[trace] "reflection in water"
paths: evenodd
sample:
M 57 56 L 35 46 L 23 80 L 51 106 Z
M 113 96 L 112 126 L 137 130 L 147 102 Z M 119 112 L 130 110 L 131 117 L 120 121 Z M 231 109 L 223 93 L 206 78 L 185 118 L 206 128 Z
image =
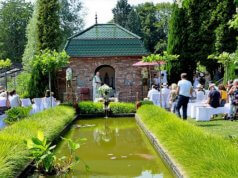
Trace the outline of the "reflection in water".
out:
M 164 177 L 173 177 L 156 153 L 146 137 L 138 127 L 134 119 L 132 118 L 116 118 L 112 119 L 103 119 L 83 120 L 79 120 L 75 127 L 73 127 L 66 137 L 74 139 L 83 138 L 88 138 L 85 144 L 81 146 L 77 153 L 80 158 L 85 161 L 90 168 L 90 172 L 87 172 L 82 165 L 73 169 L 66 177 L 79 177 L 86 178 L 90 177 L 101 178 L 117 177 L 115 178 L 124 177 L 152 178 L 157 177 L 161 178 Z M 67 144 L 63 141 L 57 149 L 57 155 L 62 156 L 67 154 Z

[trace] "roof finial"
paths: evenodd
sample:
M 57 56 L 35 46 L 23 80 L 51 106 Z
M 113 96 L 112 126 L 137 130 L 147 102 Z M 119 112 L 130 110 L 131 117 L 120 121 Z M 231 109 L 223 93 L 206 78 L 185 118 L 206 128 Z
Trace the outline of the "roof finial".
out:
M 95 18 L 95 24 L 98 24 L 98 20 L 97 13 L 96 11 Z

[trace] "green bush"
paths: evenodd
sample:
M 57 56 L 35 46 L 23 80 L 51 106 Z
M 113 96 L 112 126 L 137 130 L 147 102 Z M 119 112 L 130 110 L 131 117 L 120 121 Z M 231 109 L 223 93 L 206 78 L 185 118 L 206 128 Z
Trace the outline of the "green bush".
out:
M 141 105 L 153 105 L 153 102 L 148 100 L 144 100 L 146 101 L 140 101 Z
M 219 136 L 213 135 L 206 132 L 202 129 L 180 119 L 175 115 L 164 110 L 156 106 L 144 105 L 138 110 L 138 114 L 146 126 L 158 139 L 163 146 L 173 158 L 185 172 L 187 177 L 238 177 L 238 151 L 236 147 L 228 141 Z
M 113 102 L 111 103 L 110 104 L 110 109 L 113 114 L 122 114 L 135 113 L 136 111 L 136 107 L 134 103 L 129 103 L 117 102 Z
M 16 77 L 15 82 L 13 78 L 9 83 L 8 81 L 8 90 L 10 91 L 14 89 L 15 89 L 17 93 L 21 98 L 25 98 L 29 97 L 28 88 L 29 83 L 31 76 L 31 74 L 26 72 L 23 72 L 21 73 Z
M 79 109 L 81 114 L 100 114 L 104 113 L 103 107 L 103 103 L 97 102 L 96 103 L 91 101 L 82 101 L 84 102 L 79 102 Z
M 29 163 L 30 159 L 30 153 L 25 144 L 24 140 L 30 139 L 33 137 L 37 136 L 38 131 L 42 131 L 49 142 L 56 138 L 65 126 L 73 120 L 75 113 L 74 109 L 72 107 L 62 106 L 57 106 L 57 107 L 50 109 L 44 111 L 33 115 L 26 119 L 21 120 L 14 124 L 7 127 L 0 132 L 0 177 L 16 177 L 17 173 L 21 171 Z
M 6 111 L 6 115 L 8 116 L 4 119 L 4 123 L 5 122 L 9 124 L 13 124 L 12 123 L 20 120 L 29 116 L 30 114 L 30 112 L 32 108 L 31 106 L 27 107 L 15 107 Z

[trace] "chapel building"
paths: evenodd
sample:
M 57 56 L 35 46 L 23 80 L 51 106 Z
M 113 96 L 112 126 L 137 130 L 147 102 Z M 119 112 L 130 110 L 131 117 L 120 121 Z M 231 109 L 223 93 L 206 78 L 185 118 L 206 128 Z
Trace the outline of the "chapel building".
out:
M 142 60 L 142 57 L 148 55 L 148 53 L 140 37 L 133 33 L 118 25 L 113 23 L 114 24 L 96 24 L 77 34 L 69 38 L 65 47 L 66 52 L 70 57 L 70 62 L 67 68 L 72 68 L 72 83 L 70 88 L 67 88 L 65 76 L 65 69 L 59 73 L 58 84 L 58 92 L 62 100 L 66 96 L 68 92 L 72 92 L 80 98 L 80 100 L 92 100 L 92 95 L 93 91 L 92 82 L 94 76 L 96 72 L 100 72 L 101 81 L 113 88 L 113 95 L 119 98 L 119 101 L 123 101 L 127 102 L 136 100 L 137 92 L 140 100 L 142 97 L 142 86 L 141 67 L 134 67 L 133 64 Z

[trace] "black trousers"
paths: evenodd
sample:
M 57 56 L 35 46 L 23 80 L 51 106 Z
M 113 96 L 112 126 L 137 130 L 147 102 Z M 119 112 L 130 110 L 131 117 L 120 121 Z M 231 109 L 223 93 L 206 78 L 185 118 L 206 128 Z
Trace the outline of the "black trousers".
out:
M 183 115 L 183 119 L 186 120 L 187 118 L 187 106 L 189 101 L 189 97 L 183 96 L 184 95 L 179 95 L 178 98 L 177 106 L 176 108 L 178 116 L 181 118 L 180 110 L 182 106 Z

